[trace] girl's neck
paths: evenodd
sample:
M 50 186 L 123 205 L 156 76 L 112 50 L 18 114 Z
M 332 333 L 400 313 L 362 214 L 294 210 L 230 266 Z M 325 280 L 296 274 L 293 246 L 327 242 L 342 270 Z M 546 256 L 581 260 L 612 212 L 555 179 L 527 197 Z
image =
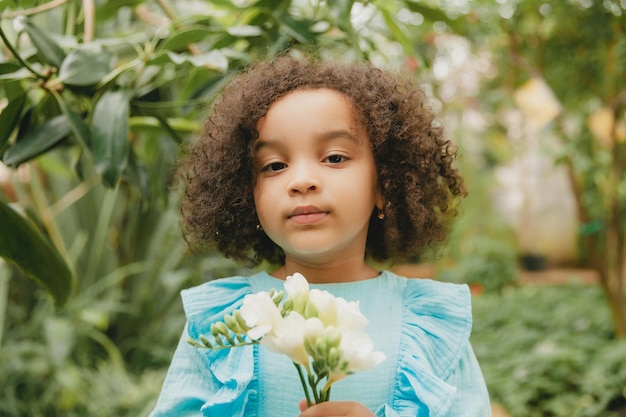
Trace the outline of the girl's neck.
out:
M 288 276 L 298 273 L 302 274 L 310 283 L 337 283 L 359 281 L 373 278 L 379 275 L 378 271 L 371 267 L 363 261 L 358 263 L 352 262 L 345 262 L 332 265 L 306 265 L 292 261 L 287 259 L 284 265 L 270 274 L 278 279 L 284 279 Z

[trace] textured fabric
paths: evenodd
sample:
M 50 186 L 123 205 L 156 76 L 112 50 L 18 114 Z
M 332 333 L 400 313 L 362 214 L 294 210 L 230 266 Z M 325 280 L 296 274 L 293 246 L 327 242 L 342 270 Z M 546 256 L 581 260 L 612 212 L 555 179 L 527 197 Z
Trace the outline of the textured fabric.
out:
M 407 279 L 385 271 L 375 278 L 357 282 L 330 284 L 311 284 L 312 288 L 324 289 L 349 301 L 359 301 L 361 310 L 370 321 L 366 329 L 374 343 L 375 350 L 386 352 L 387 360 L 375 368 L 351 375 L 332 386 L 331 400 L 355 400 L 363 403 L 379 417 L 490 417 L 489 399 L 482 374 L 469 343 L 471 327 L 471 299 L 466 286 L 421 279 Z M 251 416 L 293 417 L 298 415 L 298 403 L 304 396 L 295 368 L 287 357 L 275 354 L 262 347 L 254 346 L 214 351 L 194 348 L 185 341 L 209 332 L 209 325 L 241 306 L 244 295 L 273 288 L 282 290 L 283 282 L 263 272 L 249 278 L 235 277 L 213 281 L 182 292 L 187 323 L 169 370 L 152 417 L 171 416 L 201 416 L 206 417 Z

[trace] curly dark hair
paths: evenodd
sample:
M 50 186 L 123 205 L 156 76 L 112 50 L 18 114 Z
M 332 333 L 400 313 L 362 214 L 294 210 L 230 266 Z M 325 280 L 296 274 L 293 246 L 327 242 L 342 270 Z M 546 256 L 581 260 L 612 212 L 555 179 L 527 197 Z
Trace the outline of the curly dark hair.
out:
M 183 234 L 192 249 L 213 248 L 234 259 L 250 261 L 253 266 L 264 260 L 274 263 L 283 263 L 284 252 L 257 227 L 258 223 L 253 196 L 255 182 L 253 141 L 258 137 L 257 124 L 276 100 L 297 89 L 329 88 L 344 94 L 352 101 L 371 142 L 384 204 L 384 221 L 372 213 L 367 241 L 367 255 L 375 260 L 401 261 L 413 258 L 431 244 L 440 242 L 445 238 L 449 219 L 457 213 L 453 202 L 465 193 L 461 176 L 452 165 L 456 157 L 456 149 L 444 136 L 422 90 L 411 77 L 383 70 L 364 63 L 338 64 L 315 59 L 285 56 L 252 65 L 229 82 L 213 105 L 202 134 L 186 151 L 178 163 L 184 186 L 181 207 Z

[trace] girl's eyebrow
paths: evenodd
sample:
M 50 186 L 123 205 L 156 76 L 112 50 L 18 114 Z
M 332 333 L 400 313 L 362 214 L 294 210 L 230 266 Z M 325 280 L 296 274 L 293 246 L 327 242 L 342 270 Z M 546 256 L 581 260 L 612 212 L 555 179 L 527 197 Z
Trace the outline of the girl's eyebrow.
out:
M 329 142 L 335 139 L 344 138 L 357 145 L 361 145 L 363 143 L 363 139 L 357 136 L 345 129 L 335 129 L 333 130 L 325 131 L 318 135 L 317 138 L 321 143 Z M 257 152 L 261 149 L 266 147 L 273 148 L 278 148 L 282 147 L 281 140 L 274 138 L 263 138 L 265 139 L 258 138 L 254 144 L 254 151 Z
M 360 138 L 349 131 L 344 129 L 338 129 L 336 130 L 331 130 L 320 135 L 320 139 L 323 141 L 328 141 L 339 138 L 344 138 L 348 139 L 358 145 L 362 144 L 362 138 Z

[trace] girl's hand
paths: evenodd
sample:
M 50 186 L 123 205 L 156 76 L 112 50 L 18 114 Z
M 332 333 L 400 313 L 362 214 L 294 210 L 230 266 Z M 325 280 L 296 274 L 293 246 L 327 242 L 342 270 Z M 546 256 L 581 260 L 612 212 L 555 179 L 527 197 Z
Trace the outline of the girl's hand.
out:
M 302 411 L 299 417 L 376 417 L 369 409 L 359 402 L 351 401 L 333 401 L 321 403 L 307 408 L 307 404 L 306 400 L 302 400 L 299 404 L 300 411 Z

